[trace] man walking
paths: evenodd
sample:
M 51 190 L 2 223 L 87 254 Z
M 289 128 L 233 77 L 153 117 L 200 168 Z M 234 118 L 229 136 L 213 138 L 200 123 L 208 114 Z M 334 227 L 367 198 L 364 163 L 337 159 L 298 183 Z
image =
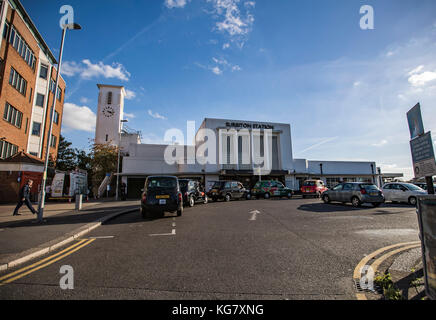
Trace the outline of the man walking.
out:
M 28 180 L 26 184 L 21 188 L 19 196 L 20 196 L 20 199 L 15 209 L 13 214 L 14 216 L 19 215 L 18 211 L 23 204 L 27 204 L 26 205 L 33 214 L 36 214 L 37 212 L 32 206 L 31 202 L 30 201 L 30 192 L 33 182 L 32 180 Z

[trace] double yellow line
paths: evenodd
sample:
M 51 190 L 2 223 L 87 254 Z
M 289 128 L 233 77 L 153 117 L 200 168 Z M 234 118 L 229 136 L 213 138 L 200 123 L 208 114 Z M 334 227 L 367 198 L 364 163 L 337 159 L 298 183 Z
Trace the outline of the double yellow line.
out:
M 31 265 L 25 267 L 13 272 L 0 277 L 0 287 L 4 285 L 12 282 L 28 275 L 32 273 L 48 266 L 68 256 L 86 246 L 93 242 L 96 239 L 82 239 L 73 245 L 59 252 L 41 260 Z
M 354 271 L 353 278 L 356 282 L 360 282 L 361 276 L 361 271 L 364 266 L 368 265 L 369 261 L 374 259 L 379 256 L 372 264 L 370 266 L 373 270 L 375 276 L 379 267 L 385 260 L 394 255 L 407 250 L 419 247 L 422 243 L 419 241 L 415 241 L 413 242 L 399 243 L 382 248 L 377 250 L 363 258 L 356 267 Z M 356 298 L 359 300 L 367 300 L 365 293 L 356 293 Z M 386 253 L 382 254 L 384 251 Z

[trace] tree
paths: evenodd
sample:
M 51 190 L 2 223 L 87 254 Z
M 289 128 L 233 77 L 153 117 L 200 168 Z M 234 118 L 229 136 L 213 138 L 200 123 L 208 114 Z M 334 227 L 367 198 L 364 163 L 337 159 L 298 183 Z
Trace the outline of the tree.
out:
M 109 144 L 98 144 L 94 143 L 92 146 L 91 151 L 89 155 L 90 159 L 90 164 L 92 172 L 92 183 L 93 191 L 94 195 L 96 195 L 98 188 L 105 177 L 107 173 L 113 173 L 117 171 L 118 152 L 118 148 Z
M 72 143 L 68 141 L 61 135 L 60 135 L 58 151 L 58 155 L 56 163 L 56 169 L 63 171 L 70 171 L 75 169 L 77 164 L 77 159 L 76 150 L 70 147 Z

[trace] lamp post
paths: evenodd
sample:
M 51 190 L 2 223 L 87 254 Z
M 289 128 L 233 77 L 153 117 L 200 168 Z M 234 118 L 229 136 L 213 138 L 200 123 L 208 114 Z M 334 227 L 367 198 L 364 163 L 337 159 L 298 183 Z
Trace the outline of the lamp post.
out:
M 43 174 L 42 185 L 38 205 L 38 209 L 37 222 L 43 222 L 43 214 L 45 202 L 45 192 L 47 176 L 48 165 L 50 152 L 51 138 L 55 112 L 56 104 L 58 93 L 58 88 L 59 76 L 61 72 L 62 59 L 63 53 L 64 42 L 67 29 L 76 30 L 80 30 L 81 26 L 76 23 L 72 23 L 63 25 L 62 33 L 62 37 L 59 57 L 58 68 L 56 77 L 54 99 L 53 106 L 51 112 L 49 130 L 47 137 L 46 150 L 46 155 Z
M 118 150 L 118 154 L 117 169 L 116 188 L 116 201 L 118 201 L 119 195 L 119 174 L 120 156 L 120 146 L 121 142 L 122 132 L 123 123 L 125 123 L 129 121 L 127 120 L 120 120 L 120 128 L 119 135 Z

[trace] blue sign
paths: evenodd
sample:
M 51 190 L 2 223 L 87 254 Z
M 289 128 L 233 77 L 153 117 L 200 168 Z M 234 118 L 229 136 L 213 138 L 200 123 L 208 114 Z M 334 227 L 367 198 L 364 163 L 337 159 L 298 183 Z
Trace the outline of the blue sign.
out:
M 410 110 L 407 114 L 408 121 L 411 138 L 412 139 L 424 134 L 424 129 L 421 111 L 420 104 L 418 103 L 417 105 Z

